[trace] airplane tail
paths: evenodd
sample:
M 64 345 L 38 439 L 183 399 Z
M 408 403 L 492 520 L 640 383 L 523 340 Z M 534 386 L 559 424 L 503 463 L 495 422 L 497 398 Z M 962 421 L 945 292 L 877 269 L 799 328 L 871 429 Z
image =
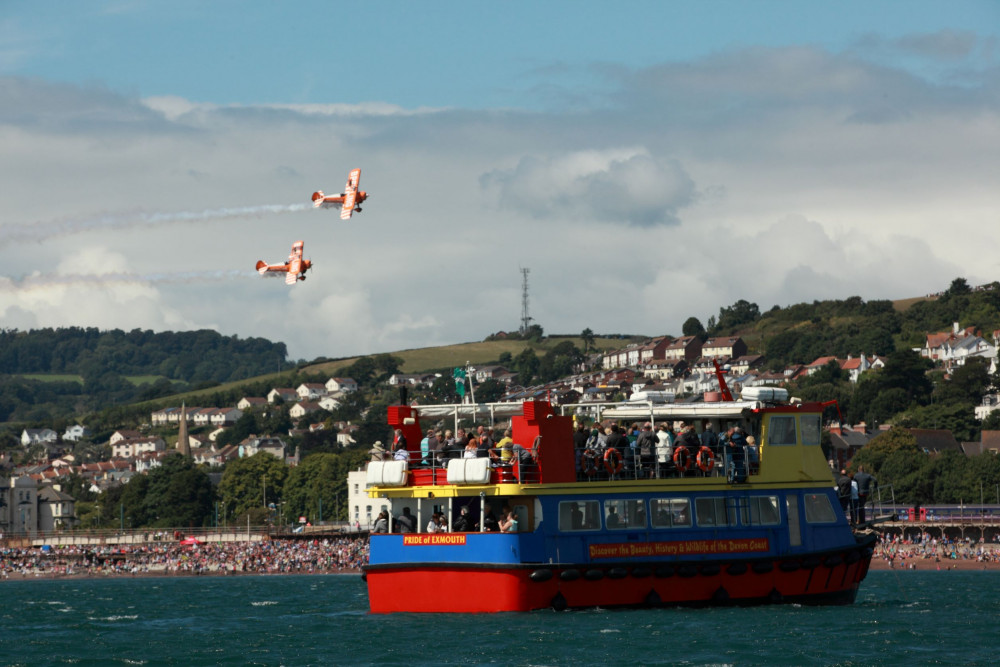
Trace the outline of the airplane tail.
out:
M 267 272 L 268 265 L 264 260 L 259 260 L 256 264 L 256 269 L 260 275 L 265 275 Z
M 325 196 L 322 191 L 315 191 L 312 196 L 313 206 L 318 209 L 322 204 Z

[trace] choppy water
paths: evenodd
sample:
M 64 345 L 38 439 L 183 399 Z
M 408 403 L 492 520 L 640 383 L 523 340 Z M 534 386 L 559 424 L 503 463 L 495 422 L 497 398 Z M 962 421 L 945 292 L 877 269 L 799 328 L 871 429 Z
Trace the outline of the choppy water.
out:
M 390 665 L 491 664 L 508 665 L 647 664 L 682 665 L 993 665 L 1000 652 L 998 572 L 871 572 L 863 584 L 857 603 L 848 607 L 773 607 L 552 612 L 484 615 L 369 615 L 365 586 L 357 575 L 14 581 L 0 583 L 0 663 L 19 665 Z

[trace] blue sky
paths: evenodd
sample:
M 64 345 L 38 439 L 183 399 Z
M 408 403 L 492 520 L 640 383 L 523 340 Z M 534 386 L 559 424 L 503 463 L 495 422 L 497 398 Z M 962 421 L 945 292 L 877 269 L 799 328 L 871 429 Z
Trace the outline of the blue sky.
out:
M 519 324 L 521 265 L 531 268 L 531 314 L 549 333 L 677 333 L 687 316 L 705 319 L 741 298 L 766 308 L 819 298 L 903 298 L 943 289 L 959 274 L 974 284 L 1000 279 L 1000 2 L 296 2 L 8 2 L 0 8 L 0 327 L 80 326 L 163 329 L 204 329 L 284 341 L 295 358 L 331 357 L 475 340 Z M 312 191 L 338 192 L 354 166 L 372 199 L 350 223 L 307 206 Z M 280 261 L 300 238 L 315 266 L 308 280 L 289 289 L 253 274 L 255 260 Z
M 863 42 L 872 37 L 889 42 L 909 35 L 934 33 L 944 29 L 975 32 L 1000 25 L 1000 2 L 803 2 L 794 0 L 612 3 L 580 1 L 544 2 L 304 2 L 288 3 L 220 1 L 8 2 L 0 10 L 7 45 L 3 68 L 6 73 L 81 84 L 98 83 L 143 97 L 175 95 L 198 101 L 224 104 L 365 102 L 380 101 L 408 107 L 535 107 L 546 102 L 546 86 L 599 85 L 604 67 L 644 68 L 663 62 L 683 62 L 721 52 L 756 46 L 815 46 L 837 52 L 863 50 Z M 933 68 L 913 52 L 893 57 L 914 70 Z

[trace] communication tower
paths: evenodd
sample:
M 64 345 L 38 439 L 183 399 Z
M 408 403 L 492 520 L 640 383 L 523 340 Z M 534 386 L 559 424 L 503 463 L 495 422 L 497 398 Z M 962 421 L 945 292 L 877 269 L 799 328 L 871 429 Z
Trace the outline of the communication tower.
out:
M 520 268 L 522 275 L 522 299 L 521 322 L 520 332 L 522 336 L 527 335 L 531 319 L 529 315 L 528 306 L 529 301 L 528 292 L 528 280 L 529 268 Z

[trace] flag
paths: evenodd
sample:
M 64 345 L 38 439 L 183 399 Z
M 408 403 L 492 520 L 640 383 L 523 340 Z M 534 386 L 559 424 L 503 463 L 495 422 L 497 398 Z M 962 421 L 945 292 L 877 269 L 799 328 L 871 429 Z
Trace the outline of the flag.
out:
M 455 380 L 456 388 L 456 392 L 458 396 L 464 398 L 465 394 L 465 383 L 466 373 L 464 369 L 458 367 L 454 369 L 453 376 Z

